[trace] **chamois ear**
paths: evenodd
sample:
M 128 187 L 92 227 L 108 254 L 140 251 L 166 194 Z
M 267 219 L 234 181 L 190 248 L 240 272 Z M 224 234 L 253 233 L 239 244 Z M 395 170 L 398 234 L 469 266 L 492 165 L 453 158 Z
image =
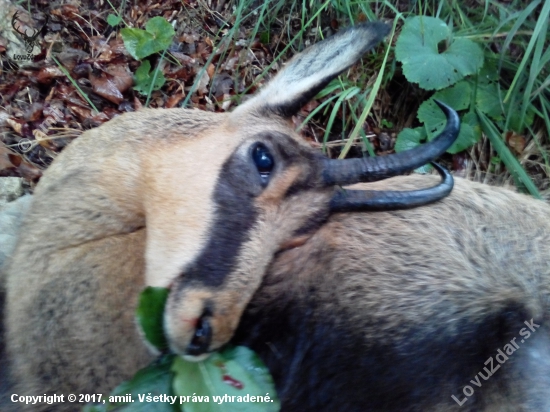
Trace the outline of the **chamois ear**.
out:
M 364 53 L 384 38 L 390 30 L 389 26 L 381 22 L 372 22 L 357 25 L 341 31 L 325 40 L 313 45 L 291 59 L 283 70 L 278 73 L 256 96 L 241 106 L 241 110 L 249 110 L 256 107 L 262 115 L 274 114 L 287 118 L 293 115 L 328 84 L 333 79 L 360 59 Z

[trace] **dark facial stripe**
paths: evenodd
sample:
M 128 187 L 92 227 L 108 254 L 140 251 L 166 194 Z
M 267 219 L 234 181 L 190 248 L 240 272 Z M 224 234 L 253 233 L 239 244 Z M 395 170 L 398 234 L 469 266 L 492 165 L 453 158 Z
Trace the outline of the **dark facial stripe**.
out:
M 252 171 L 246 168 L 234 154 L 223 166 L 213 195 L 216 208 L 214 223 L 207 236 L 209 240 L 198 258 L 190 267 L 185 269 L 184 274 L 185 278 L 192 282 L 197 282 L 205 286 L 218 287 L 223 283 L 228 274 L 235 269 L 237 262 L 237 257 L 243 244 L 249 239 L 249 233 L 257 218 L 257 212 L 254 205 L 254 200 L 261 190 L 258 176 L 258 185 L 251 184 Z

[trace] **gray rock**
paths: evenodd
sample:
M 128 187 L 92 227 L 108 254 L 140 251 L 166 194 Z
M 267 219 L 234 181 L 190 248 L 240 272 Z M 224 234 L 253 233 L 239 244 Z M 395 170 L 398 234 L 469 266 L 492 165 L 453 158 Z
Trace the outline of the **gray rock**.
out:
M 17 177 L 0 177 L 0 210 L 8 203 L 22 196 L 23 192 L 22 179 Z

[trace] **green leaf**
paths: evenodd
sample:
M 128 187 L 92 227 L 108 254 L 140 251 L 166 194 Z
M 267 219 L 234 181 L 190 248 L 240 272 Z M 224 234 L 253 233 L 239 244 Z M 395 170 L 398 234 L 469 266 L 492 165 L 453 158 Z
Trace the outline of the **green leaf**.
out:
M 133 402 L 129 403 L 123 402 L 114 402 L 108 406 L 107 411 L 128 412 L 175 412 L 179 411 L 179 400 L 172 404 L 168 402 L 147 402 L 148 399 L 140 400 L 139 395 L 165 396 L 176 396 L 173 392 L 172 385 L 173 374 L 171 371 L 175 356 L 173 355 L 165 355 L 160 358 L 154 363 L 138 371 L 134 377 L 129 381 L 124 382 L 113 390 L 109 398 L 116 396 L 128 398 L 126 395 L 130 394 Z
M 107 405 L 105 404 L 88 404 L 83 407 L 82 412 L 106 412 L 107 410 Z
M 149 61 L 145 59 L 136 71 L 135 74 L 135 82 L 134 89 L 139 92 L 143 94 L 147 94 L 151 91 L 160 89 L 164 84 L 166 80 L 162 72 L 158 72 L 152 88 L 151 85 L 153 81 L 155 71 L 151 72 L 151 66 Z
M 157 401 L 147 399 L 143 396 L 175 396 L 173 392 L 172 385 L 173 373 L 170 371 L 174 361 L 175 355 L 164 355 L 148 366 L 138 371 L 132 379 L 121 384 L 113 390 L 106 400 L 105 404 L 90 404 L 85 406 L 82 412 L 107 412 L 111 411 L 122 412 L 180 412 L 179 398 L 172 404 L 164 398 L 157 398 Z
M 113 14 L 109 14 L 107 18 L 107 22 L 110 26 L 114 27 L 118 25 L 122 20 L 122 18 Z
M 269 31 L 264 31 L 266 32 L 261 32 L 259 35 L 259 39 L 260 43 L 267 45 L 270 42 L 271 36 Z
M 478 141 L 480 136 L 477 136 L 473 127 L 469 124 L 462 121 L 460 129 L 459 134 L 456 140 L 447 151 L 447 152 L 451 154 L 455 154 L 460 152 L 472 146 Z
M 169 292 L 167 288 L 153 287 L 147 287 L 141 292 L 137 309 L 136 314 L 138 322 L 141 327 L 148 342 L 162 352 L 168 347 L 166 338 L 163 329 L 163 318 L 164 308 Z
M 140 60 L 150 55 L 168 48 L 172 41 L 175 31 L 168 21 L 162 17 L 158 16 L 151 19 L 147 22 L 145 30 L 133 28 L 125 28 L 121 29 L 121 34 L 126 48 L 133 58 Z
M 527 110 L 524 118 L 522 123 L 521 118 L 521 112 L 518 110 L 511 110 L 510 115 L 508 122 L 508 129 L 513 131 L 519 134 L 523 134 L 525 130 L 525 127 L 531 126 L 534 121 L 535 113 L 530 105 Z M 507 107 L 511 104 L 518 104 L 512 99 L 504 105 Z
M 476 107 L 481 111 L 495 120 L 504 120 L 503 108 L 503 104 L 502 106 L 498 91 L 498 85 L 493 82 L 480 82 L 477 84 L 476 97 Z
M 409 128 L 403 129 L 398 135 L 396 140 L 395 147 L 395 152 L 401 152 L 409 150 L 414 148 L 420 145 L 426 138 L 425 129 L 421 127 L 413 129 Z
M 519 190 L 527 190 L 534 198 L 542 199 L 540 194 L 537 188 L 519 162 L 506 145 L 503 140 L 499 131 L 496 127 L 481 111 L 477 110 L 477 114 L 479 118 L 482 129 L 485 134 L 489 139 L 492 145 L 495 149 L 498 155 L 512 176 Z
M 441 133 L 446 124 L 446 118 L 444 114 L 434 101 L 434 99 L 438 99 L 451 106 L 456 110 L 463 110 L 468 108 L 470 102 L 471 90 L 470 85 L 466 82 L 461 82 L 450 88 L 440 91 L 434 94 L 432 98 L 424 102 L 419 108 L 418 117 L 424 124 L 428 140 L 431 140 Z M 470 147 L 480 139 L 481 135 L 481 129 L 476 115 L 468 113 L 464 116 L 461 122 L 460 130 L 457 139 L 447 151 L 449 153 L 454 154 L 462 151 Z
M 429 135 L 432 136 L 435 130 L 442 130 L 446 122 L 446 118 L 444 114 L 434 101 L 434 99 L 439 100 L 458 111 L 467 109 L 469 107 L 471 99 L 471 86 L 465 81 L 461 81 L 453 86 L 437 92 L 428 100 L 422 103 L 419 109 L 417 116 L 419 120 L 425 124 L 429 132 Z
M 483 66 L 483 52 L 477 44 L 467 39 L 461 38 L 451 39 L 451 31 L 444 21 L 437 18 L 424 16 L 416 16 L 407 20 L 397 41 L 395 50 L 397 60 L 403 64 L 403 71 L 408 80 L 419 84 L 419 86 L 427 90 L 438 90 L 454 84 L 466 76 L 477 72 Z M 445 42 L 446 48 L 441 54 L 439 51 L 440 42 Z
M 420 127 L 414 129 L 406 128 L 401 131 L 398 136 L 396 141 L 395 148 L 395 152 L 400 152 L 412 149 L 418 146 L 424 142 L 426 138 L 425 128 Z M 415 172 L 423 174 L 428 173 L 432 168 L 431 164 L 427 164 L 416 169 L 415 168 Z
M 279 411 L 280 405 L 276 395 L 274 385 L 268 370 L 255 353 L 244 347 L 232 347 L 212 355 L 204 361 L 196 363 L 188 362 L 179 357 L 175 360 L 172 370 L 176 375 L 174 379 L 174 391 L 177 395 L 202 397 L 202 402 L 195 401 L 191 398 L 181 406 L 185 412 L 210 412 L 214 411 L 233 412 L 274 412 Z M 260 400 L 251 397 L 261 397 Z

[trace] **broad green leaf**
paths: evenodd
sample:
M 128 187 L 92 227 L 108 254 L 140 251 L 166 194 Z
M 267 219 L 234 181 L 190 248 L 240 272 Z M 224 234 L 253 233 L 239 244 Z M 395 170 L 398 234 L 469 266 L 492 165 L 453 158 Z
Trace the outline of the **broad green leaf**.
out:
M 481 111 L 495 120 L 504 120 L 503 106 L 502 106 L 498 91 L 498 85 L 494 82 L 479 81 L 477 85 L 476 96 L 476 107 Z
M 513 131 L 519 134 L 524 134 L 525 128 L 532 125 L 535 117 L 535 113 L 531 106 L 529 106 L 521 123 L 521 113 L 517 110 L 512 111 L 508 124 L 508 129 Z
M 453 86 L 437 92 L 428 100 L 422 103 L 419 109 L 417 117 L 420 121 L 424 123 L 429 130 L 433 133 L 433 129 L 435 129 L 446 123 L 446 119 L 444 114 L 434 101 L 434 99 L 439 100 L 458 111 L 467 109 L 469 107 L 471 100 L 471 86 L 465 81 L 461 81 Z
M 133 28 L 125 28 L 121 29 L 121 34 L 126 48 L 133 58 L 140 60 L 150 55 L 168 48 L 170 45 L 175 32 L 172 26 L 162 17 L 158 16 L 151 19 L 147 22 L 145 30 Z
M 88 404 L 83 407 L 82 412 L 106 412 L 107 410 L 107 405 L 105 404 Z
M 483 52 L 477 44 L 467 39 L 460 38 L 452 39 L 449 27 L 441 20 L 437 18 L 424 16 L 416 16 L 407 20 L 396 44 L 396 57 L 403 65 L 403 71 L 408 80 L 419 84 L 419 86 L 427 90 L 438 90 L 454 84 L 466 76 L 475 73 L 483 66 Z M 445 42 L 446 48 L 441 54 L 438 49 L 440 42 Z
M 172 401 L 177 400 L 172 404 L 167 400 L 166 396 L 174 397 L 172 386 L 173 373 L 170 371 L 175 357 L 174 355 L 165 355 L 150 365 L 140 370 L 136 374 L 131 380 L 124 382 L 114 389 L 110 395 L 104 399 L 107 401 L 102 405 L 87 405 L 83 412 L 108 412 L 112 411 L 121 412 L 180 412 L 179 397 L 170 399 Z
M 474 129 L 471 125 L 464 121 L 462 121 L 460 129 L 459 134 L 456 140 L 447 151 L 447 152 L 451 154 L 455 154 L 460 152 L 470 147 L 474 144 L 479 140 L 479 136 L 477 136 Z
M 470 87 L 466 82 L 461 82 L 451 88 L 438 92 L 430 99 L 423 103 L 419 109 L 418 117 L 424 124 L 428 139 L 431 140 L 441 133 L 446 124 L 446 118 L 444 114 L 434 101 L 434 99 L 438 99 L 452 106 L 451 100 L 455 100 L 459 107 L 452 107 L 456 110 L 463 110 L 469 107 Z M 477 118 L 474 114 L 467 114 L 462 118 L 459 134 L 457 139 L 447 151 L 448 153 L 455 154 L 468 148 L 478 141 L 481 135 L 479 124 Z M 464 99 L 459 97 L 460 93 L 465 93 Z
M 426 139 L 426 135 L 424 127 L 420 127 L 414 129 L 406 128 L 401 131 L 398 136 L 396 142 L 395 147 L 395 151 L 400 152 L 412 149 L 418 146 L 423 143 Z M 424 174 L 429 172 L 432 168 L 432 166 L 428 164 L 415 169 L 415 172 Z
M 151 66 L 149 61 L 145 59 L 141 64 L 135 73 L 135 82 L 134 89 L 139 92 L 143 94 L 148 94 L 150 90 L 152 91 L 160 89 L 165 83 L 165 78 L 163 74 L 159 71 L 154 81 L 153 87 L 151 88 L 154 76 L 154 71 L 151 72 Z
M 162 352 L 168 347 L 163 328 L 163 318 L 164 308 L 168 295 L 168 289 L 157 287 L 147 287 L 141 292 L 137 309 L 136 314 L 138 322 L 141 327 L 148 342 Z
M 267 369 L 254 352 L 244 347 L 225 348 L 221 353 L 214 353 L 205 361 L 194 363 L 184 361 L 181 357 L 175 360 L 172 370 L 176 375 L 174 379 L 174 391 L 177 395 L 190 397 L 182 406 L 182 410 L 186 412 L 274 412 L 279 411 L 280 406 L 271 377 Z
M 401 152 L 409 150 L 414 148 L 420 145 L 426 138 L 426 134 L 424 128 L 420 127 L 415 129 L 407 128 L 403 129 L 398 135 L 396 140 L 395 147 L 395 152 Z
M 485 50 L 485 56 L 483 65 L 478 74 L 479 81 L 484 82 L 490 82 L 499 80 L 499 73 L 498 66 L 499 56 L 489 52 Z
M 107 18 L 107 23 L 111 26 L 113 27 L 118 25 L 122 20 L 122 18 L 113 14 L 109 14 Z
M 432 97 L 434 99 L 439 100 L 454 108 L 455 110 L 459 111 L 467 109 L 470 106 L 472 95 L 471 96 L 472 90 L 470 85 L 465 81 L 461 81 L 450 87 L 436 92 Z

